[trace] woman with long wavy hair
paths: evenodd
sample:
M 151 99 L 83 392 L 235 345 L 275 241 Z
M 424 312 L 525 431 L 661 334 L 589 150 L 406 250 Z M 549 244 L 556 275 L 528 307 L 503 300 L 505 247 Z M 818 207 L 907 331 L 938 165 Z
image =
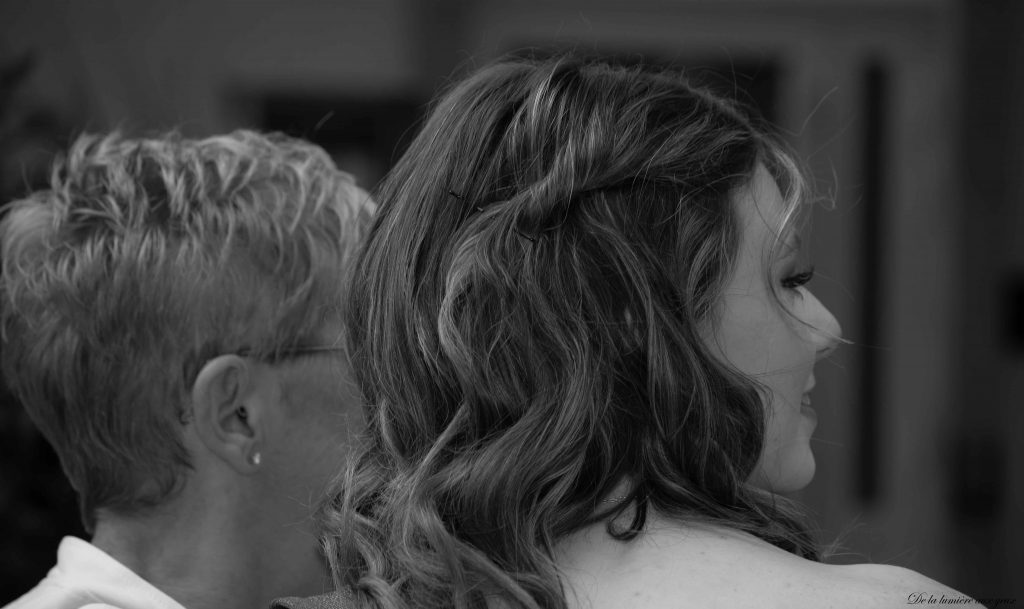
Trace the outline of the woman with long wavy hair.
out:
M 325 509 L 326 544 L 338 586 L 351 590 L 361 608 L 747 607 L 903 607 L 911 593 L 956 593 L 910 570 L 872 565 L 826 566 L 800 513 L 780 494 L 806 486 L 815 471 L 809 441 L 816 419 L 810 404 L 814 365 L 841 341 L 838 323 L 804 285 L 813 273 L 800 262 L 798 228 L 806 182 L 786 149 L 736 105 L 689 83 L 682 75 L 560 57 L 547 60 L 506 60 L 477 71 L 440 98 L 427 122 L 381 188 L 379 213 L 357 264 L 347 320 L 357 376 L 367 402 L 368 445 Z

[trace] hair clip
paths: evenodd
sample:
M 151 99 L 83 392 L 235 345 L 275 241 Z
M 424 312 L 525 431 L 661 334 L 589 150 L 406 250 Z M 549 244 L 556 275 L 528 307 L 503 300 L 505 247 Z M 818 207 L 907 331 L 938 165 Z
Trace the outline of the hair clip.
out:
M 513 228 L 513 229 L 519 236 L 528 240 L 532 243 L 536 243 L 536 239 L 519 231 L 518 229 Z
M 513 231 L 522 238 L 529 240 L 532 243 L 536 243 L 536 239 L 523 233 L 517 229 L 513 228 Z M 466 199 L 463 195 L 451 189 L 448 190 L 449 195 L 461 201 Z M 478 213 L 483 213 L 484 209 L 482 206 L 474 205 L 473 210 Z

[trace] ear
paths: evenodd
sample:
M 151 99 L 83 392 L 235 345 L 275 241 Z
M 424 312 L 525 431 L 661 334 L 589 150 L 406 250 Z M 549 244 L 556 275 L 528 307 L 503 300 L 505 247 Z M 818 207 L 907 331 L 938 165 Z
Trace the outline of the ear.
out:
M 208 361 L 200 371 L 192 390 L 192 396 L 196 430 L 197 435 L 208 450 L 237 472 L 244 475 L 253 474 L 260 470 L 269 410 L 263 396 L 266 392 L 261 385 L 266 382 L 265 376 L 258 373 L 251 361 L 236 355 L 222 355 Z

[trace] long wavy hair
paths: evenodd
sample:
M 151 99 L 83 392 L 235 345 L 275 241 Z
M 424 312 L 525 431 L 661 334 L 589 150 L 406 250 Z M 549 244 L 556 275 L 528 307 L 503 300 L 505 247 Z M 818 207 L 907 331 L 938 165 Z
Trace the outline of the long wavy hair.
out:
M 567 607 L 552 550 L 558 539 L 601 519 L 623 543 L 642 532 L 649 509 L 685 521 L 710 522 L 744 530 L 799 556 L 819 558 L 811 535 L 791 505 L 746 483 L 761 453 L 766 419 L 764 390 L 713 355 L 705 336 L 738 250 L 739 228 L 732 199 L 761 163 L 774 176 L 792 211 L 803 196 L 804 183 L 791 155 L 737 105 L 689 83 L 682 75 L 562 57 L 546 60 L 508 60 L 483 68 L 442 96 L 421 131 L 380 189 L 380 211 L 356 266 L 347 319 L 357 378 L 365 394 L 369 426 L 366 451 L 351 465 L 324 509 L 325 543 L 337 585 L 353 588 L 362 606 L 386 608 L 478 608 L 500 599 L 503 607 Z M 612 504 L 600 502 L 623 480 L 630 481 L 628 500 Z

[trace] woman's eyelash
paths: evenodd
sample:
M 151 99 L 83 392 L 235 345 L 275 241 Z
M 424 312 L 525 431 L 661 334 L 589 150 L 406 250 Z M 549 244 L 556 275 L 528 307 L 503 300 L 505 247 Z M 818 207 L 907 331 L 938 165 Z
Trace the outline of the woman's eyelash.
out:
M 789 289 L 795 289 L 808 283 L 813 278 L 815 270 L 813 266 L 806 270 L 784 278 L 782 282 L 783 287 Z

